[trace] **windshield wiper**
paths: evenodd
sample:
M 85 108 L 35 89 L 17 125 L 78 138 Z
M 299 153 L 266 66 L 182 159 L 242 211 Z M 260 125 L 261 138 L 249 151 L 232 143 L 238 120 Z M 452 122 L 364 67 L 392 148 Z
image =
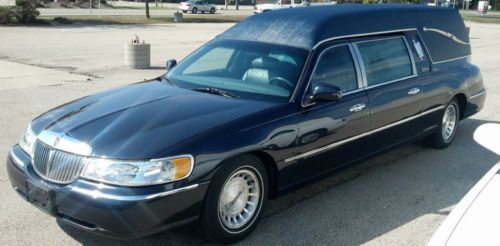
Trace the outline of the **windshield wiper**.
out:
M 194 88 L 190 90 L 195 91 L 201 92 L 213 94 L 222 96 L 226 97 L 237 98 L 239 97 L 235 95 L 220 89 L 209 87 L 206 87 L 202 88 Z

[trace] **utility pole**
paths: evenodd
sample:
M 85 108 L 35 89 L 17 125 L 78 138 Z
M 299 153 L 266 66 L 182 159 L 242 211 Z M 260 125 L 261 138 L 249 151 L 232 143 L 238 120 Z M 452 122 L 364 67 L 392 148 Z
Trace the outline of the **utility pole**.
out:
M 235 9 L 238 10 L 239 10 L 239 1 L 237 0 L 235 0 Z
M 146 12 L 146 16 L 149 20 L 150 19 L 149 4 L 149 0 L 145 0 Z

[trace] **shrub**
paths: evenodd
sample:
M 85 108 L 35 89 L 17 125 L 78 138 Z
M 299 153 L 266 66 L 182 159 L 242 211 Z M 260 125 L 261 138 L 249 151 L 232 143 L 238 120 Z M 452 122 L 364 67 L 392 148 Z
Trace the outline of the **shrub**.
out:
M 0 24 L 8 24 L 13 22 L 15 15 L 13 8 L 14 7 L 0 7 Z
M 39 11 L 36 8 L 36 1 L 34 0 L 16 0 L 15 15 L 16 20 L 20 23 L 33 23 L 36 21 L 36 17 L 39 15 Z
M 58 23 L 63 24 L 71 24 L 74 23 L 70 20 L 64 17 L 55 17 L 53 20 Z

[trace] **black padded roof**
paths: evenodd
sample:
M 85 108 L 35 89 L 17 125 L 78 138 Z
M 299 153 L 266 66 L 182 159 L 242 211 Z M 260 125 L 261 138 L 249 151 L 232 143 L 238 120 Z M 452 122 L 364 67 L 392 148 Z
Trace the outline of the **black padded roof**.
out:
M 271 11 L 249 17 L 219 35 L 218 38 L 226 38 L 267 42 L 300 47 L 310 49 L 323 40 L 334 37 L 367 33 L 413 28 L 418 28 L 432 55 L 435 60 L 449 59 L 458 56 L 470 55 L 470 46 L 456 43 L 440 34 L 422 31 L 423 27 L 440 29 L 454 35 L 461 40 L 469 42 L 468 35 L 459 14 L 453 9 L 437 7 L 429 7 L 421 5 L 385 4 L 341 4 L 339 5 L 332 5 L 290 8 Z M 447 40 L 446 46 L 450 42 L 451 48 L 458 48 L 460 52 L 448 52 L 440 50 L 444 44 L 440 40 Z

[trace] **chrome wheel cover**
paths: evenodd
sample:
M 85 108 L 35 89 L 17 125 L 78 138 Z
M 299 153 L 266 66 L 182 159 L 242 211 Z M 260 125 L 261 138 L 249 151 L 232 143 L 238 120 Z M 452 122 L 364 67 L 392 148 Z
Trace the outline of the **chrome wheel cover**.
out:
M 457 116 L 458 114 L 456 105 L 452 103 L 452 104 L 448 105 L 444 113 L 444 115 L 442 121 L 442 136 L 444 140 L 444 141 L 448 142 L 449 141 L 453 138 L 455 131 L 457 123 Z
M 220 221 L 222 222 L 224 226 L 230 229 L 239 229 L 246 225 L 254 216 L 261 202 L 261 180 L 254 171 L 246 168 L 239 170 L 232 174 L 228 180 L 226 181 L 220 194 L 219 201 L 218 212 Z

